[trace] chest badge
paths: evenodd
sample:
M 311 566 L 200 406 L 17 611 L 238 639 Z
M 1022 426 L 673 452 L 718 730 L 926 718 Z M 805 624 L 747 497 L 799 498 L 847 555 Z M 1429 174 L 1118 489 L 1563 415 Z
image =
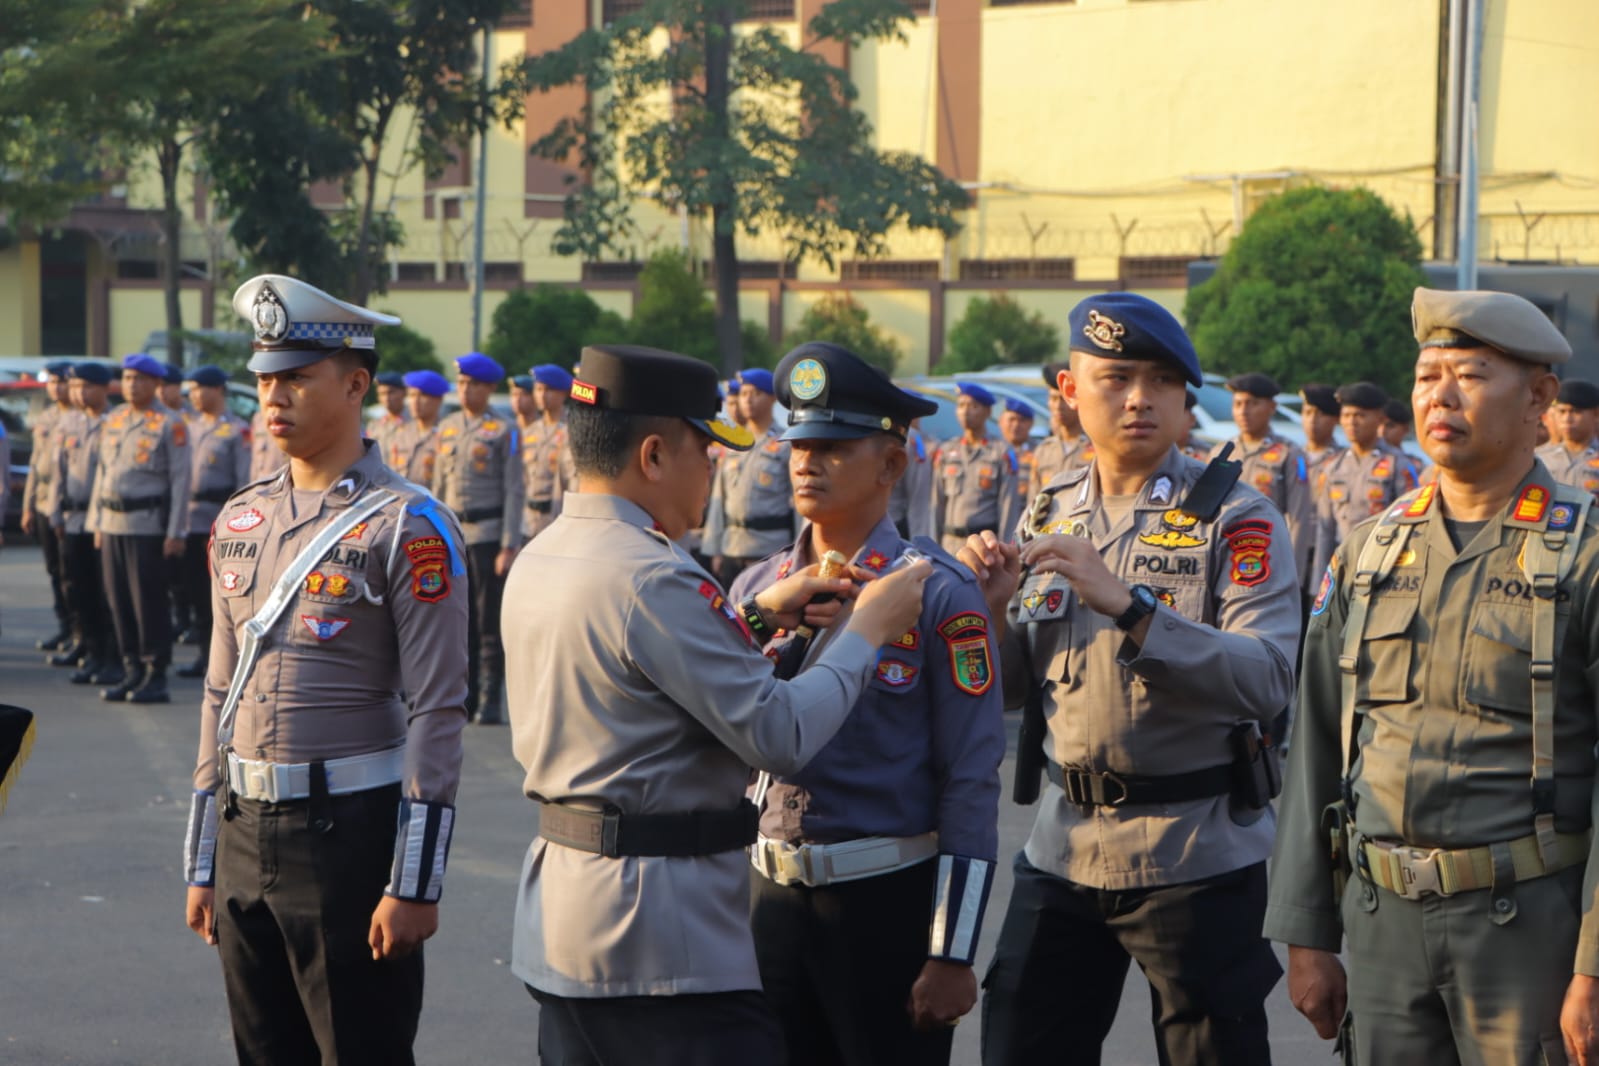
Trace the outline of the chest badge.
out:
M 236 532 L 247 532 L 262 524 L 265 520 L 263 515 L 256 509 L 252 508 L 233 517 L 225 523 L 227 528 Z
M 222 588 L 226 591 L 236 591 L 241 582 L 241 575 L 233 571 L 226 571 L 219 575 L 219 582 Z
M 1198 519 L 1173 508 L 1162 515 L 1162 528 L 1152 532 L 1141 533 L 1138 538 L 1139 542 L 1167 550 L 1196 547 L 1207 543 L 1207 539 L 1193 532 L 1197 526 Z
M 323 619 L 308 615 L 300 615 L 301 621 L 318 641 L 328 641 L 340 634 L 350 623 L 349 618 L 333 618 Z
M 910 685 L 915 679 L 918 673 L 918 668 L 896 660 L 885 659 L 879 662 L 876 669 L 878 679 L 891 687 L 904 687 Z

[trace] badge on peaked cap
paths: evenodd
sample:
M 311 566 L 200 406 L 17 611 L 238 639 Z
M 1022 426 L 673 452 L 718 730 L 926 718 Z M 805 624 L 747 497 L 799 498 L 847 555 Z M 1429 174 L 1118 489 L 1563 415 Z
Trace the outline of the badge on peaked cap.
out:
M 256 340 L 271 343 L 282 341 L 288 334 L 290 323 L 288 312 L 281 299 L 270 283 L 263 283 L 258 291 L 251 310 L 251 319 Z
M 827 384 L 827 375 L 825 367 L 818 359 L 806 358 L 796 363 L 790 372 L 789 389 L 791 396 L 795 399 L 805 401 L 814 400 L 824 392 Z
M 1105 350 L 1119 352 L 1123 350 L 1121 339 L 1125 334 L 1125 326 L 1095 310 L 1089 310 L 1088 321 L 1082 332 L 1098 347 Z

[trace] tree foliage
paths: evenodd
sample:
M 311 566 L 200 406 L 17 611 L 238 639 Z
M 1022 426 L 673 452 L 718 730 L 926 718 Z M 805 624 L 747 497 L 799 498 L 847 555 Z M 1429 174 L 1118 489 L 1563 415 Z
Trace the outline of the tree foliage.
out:
M 808 341 L 828 341 L 849 349 L 868 363 L 892 374 L 905 353 L 898 342 L 870 320 L 868 310 L 847 293 L 828 294 L 811 306 L 784 339 L 784 347 L 790 349 Z
M 903 23 L 912 13 L 900 0 L 837 0 L 823 7 L 804 29 L 808 46 L 797 48 L 769 24 L 734 24 L 749 9 L 746 0 L 646 0 L 638 11 L 580 35 L 563 47 L 508 67 L 501 82 L 516 115 L 528 94 L 581 83 L 592 101 L 581 116 L 562 119 L 532 147 L 535 155 L 580 166 L 588 181 L 568 195 L 554 249 L 591 258 L 622 249 L 638 232 L 629 205 L 639 196 L 710 220 L 716 276 L 716 333 L 723 369 L 730 373 L 740 366 L 736 234 L 782 233 L 790 260 L 811 256 L 830 264 L 844 251 L 866 258 L 886 252 L 890 233 L 901 228 L 956 232 L 956 214 L 968 202 L 960 186 L 913 153 L 878 151 L 847 71 L 826 62 L 813 45 L 826 40 L 853 48 L 868 40 L 903 40 Z
M 989 297 L 980 297 L 971 301 L 960 319 L 950 331 L 945 352 L 938 364 L 939 372 L 976 371 L 995 364 L 1023 364 L 1042 363 L 1055 357 L 1060 349 L 1060 331 L 1038 311 L 1029 311 L 1015 300 L 1003 293 L 996 293 Z
M 619 314 L 604 309 L 580 289 L 544 284 L 532 289 L 513 290 L 495 309 L 485 352 L 505 366 L 511 374 L 523 374 L 532 366 L 552 363 L 569 369 L 577 363 L 583 346 L 590 344 L 626 341 L 628 326 Z
M 423 334 L 402 324 L 397 326 L 378 326 L 374 332 L 374 345 L 379 357 L 379 368 L 384 371 L 408 372 L 415 370 L 432 370 L 441 372 L 445 369 L 438 357 L 434 342 Z
M 1290 191 L 1266 201 L 1247 222 L 1211 280 L 1189 292 L 1185 313 L 1189 329 L 1204 365 L 1222 372 L 1263 371 L 1290 389 L 1311 380 L 1339 382 L 1371 380 L 1399 393 L 1406 392 L 1415 351 L 1408 323 L 1413 289 L 1422 283 L 1420 241 L 1408 217 L 1402 219 L 1370 191 L 1308 187 Z

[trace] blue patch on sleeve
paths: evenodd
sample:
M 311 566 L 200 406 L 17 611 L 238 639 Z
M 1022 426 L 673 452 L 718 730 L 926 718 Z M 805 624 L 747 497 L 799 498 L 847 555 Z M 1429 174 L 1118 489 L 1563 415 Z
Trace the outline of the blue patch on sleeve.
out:
M 1302 483 L 1307 481 L 1307 463 L 1303 454 L 1300 454 L 1297 460 L 1297 474 L 1298 480 Z

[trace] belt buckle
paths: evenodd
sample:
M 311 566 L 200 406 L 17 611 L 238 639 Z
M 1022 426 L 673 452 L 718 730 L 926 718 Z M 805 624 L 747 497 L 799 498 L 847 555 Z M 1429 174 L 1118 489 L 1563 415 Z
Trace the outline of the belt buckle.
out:
M 1389 849 L 1390 853 L 1398 858 L 1398 873 L 1403 882 L 1402 889 L 1397 894 L 1408 900 L 1418 900 L 1427 893 L 1443 896 L 1448 894 L 1442 890 L 1438 864 L 1436 860 L 1442 849 L 1437 848 L 1423 848 L 1405 845 Z
M 252 765 L 241 762 L 240 767 L 246 787 L 246 792 L 253 797 L 268 802 L 277 802 L 277 780 L 270 767 L 258 764 Z
M 792 855 L 793 863 L 796 869 L 796 880 L 810 887 L 814 887 L 817 883 L 814 861 L 818 854 L 812 844 L 803 844 L 793 849 Z
M 1124 804 L 1127 800 L 1129 792 L 1126 782 L 1113 771 L 1107 771 L 1097 776 L 1105 783 L 1106 796 L 1100 805 L 1112 807 L 1118 807 Z M 1112 784 L 1119 790 L 1119 794 L 1113 798 L 1109 795 L 1109 788 Z

